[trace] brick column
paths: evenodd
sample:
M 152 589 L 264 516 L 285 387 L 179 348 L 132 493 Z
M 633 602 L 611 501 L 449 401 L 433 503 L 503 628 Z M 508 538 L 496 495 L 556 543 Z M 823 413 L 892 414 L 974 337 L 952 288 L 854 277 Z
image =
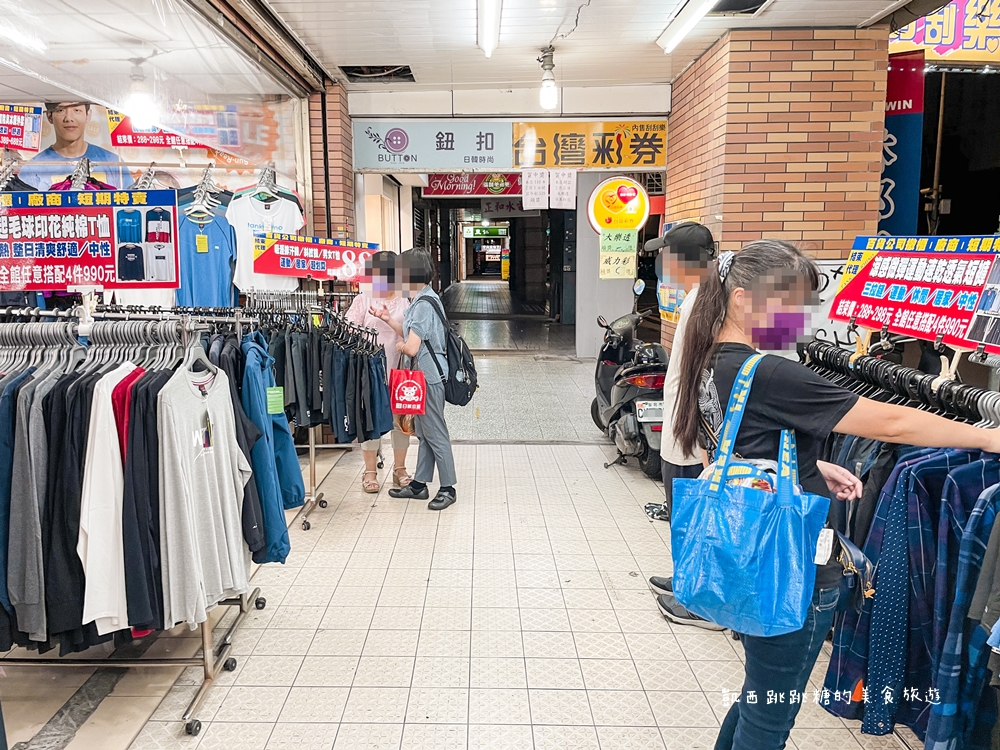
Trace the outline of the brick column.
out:
M 694 219 L 708 225 L 723 249 L 737 249 L 753 239 L 786 239 L 819 258 L 845 258 L 855 236 L 877 232 L 888 49 L 887 27 L 863 29 L 791 29 L 731 31 L 674 80 L 667 159 L 667 220 Z M 672 340 L 672 325 L 663 324 L 664 344 Z
M 354 185 L 351 120 L 348 111 L 346 91 L 338 84 L 328 84 L 326 92 L 326 109 L 324 113 L 322 94 L 315 94 L 309 98 L 309 131 L 312 178 L 312 215 L 316 236 L 333 238 L 355 236 Z M 324 118 L 326 122 L 327 136 L 326 160 L 324 159 Z M 329 189 L 329 227 L 327 223 L 327 193 Z

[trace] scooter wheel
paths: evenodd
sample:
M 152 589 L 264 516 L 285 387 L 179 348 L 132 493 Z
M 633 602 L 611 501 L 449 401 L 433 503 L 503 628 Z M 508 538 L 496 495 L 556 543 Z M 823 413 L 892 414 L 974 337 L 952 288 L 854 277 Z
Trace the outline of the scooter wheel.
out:
M 643 454 L 638 457 L 638 462 L 641 469 L 647 476 L 653 479 L 662 479 L 662 473 L 661 461 L 659 453 L 651 448 L 647 445 Z

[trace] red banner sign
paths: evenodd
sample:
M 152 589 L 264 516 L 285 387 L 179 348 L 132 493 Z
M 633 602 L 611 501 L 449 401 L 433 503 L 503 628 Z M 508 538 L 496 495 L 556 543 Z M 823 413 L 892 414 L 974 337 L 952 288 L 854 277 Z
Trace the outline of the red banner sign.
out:
M 0 147 L 30 152 L 38 152 L 40 145 L 42 108 L 38 107 L 19 105 L 0 105 Z
M 106 288 L 178 288 L 177 220 L 176 193 L 170 190 L 150 191 L 8 192 L 0 194 L 0 291 L 48 291 L 65 290 L 71 286 L 102 286 Z
M 959 349 L 975 349 L 982 345 L 987 351 L 1000 352 L 1000 264 L 996 264 L 996 253 L 1000 252 L 1000 237 L 857 237 L 831 309 L 831 318 L 855 323 L 862 328 L 888 331 L 930 341 L 937 341 Z
M 455 197 L 480 196 L 521 195 L 521 175 L 517 173 L 437 173 L 429 175 L 428 185 L 421 190 L 424 197 Z
M 110 132 L 111 142 L 114 147 L 161 148 L 185 147 L 190 148 L 205 149 L 210 147 L 182 135 L 166 131 L 156 127 L 142 129 L 134 127 L 131 118 L 124 114 L 108 109 L 107 114 Z
M 300 278 L 335 279 L 342 281 L 355 281 L 359 279 L 365 263 L 378 249 L 378 244 L 338 239 L 330 239 L 271 233 L 255 234 L 255 249 L 254 272 Z

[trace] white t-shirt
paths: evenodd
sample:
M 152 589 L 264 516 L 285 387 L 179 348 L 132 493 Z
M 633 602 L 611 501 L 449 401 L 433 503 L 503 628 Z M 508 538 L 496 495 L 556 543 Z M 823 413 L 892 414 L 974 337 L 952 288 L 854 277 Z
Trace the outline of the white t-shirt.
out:
M 661 458 L 669 463 L 680 466 L 688 466 L 701 464 L 701 457 L 686 456 L 674 437 L 675 409 L 678 396 L 681 371 L 681 354 L 683 346 L 685 329 L 696 299 L 697 286 L 687 294 L 680 308 L 680 316 L 674 336 L 672 348 L 664 383 L 664 420 L 661 441 Z
M 137 367 L 130 363 L 124 363 L 100 379 L 95 386 L 89 424 L 81 502 L 81 512 L 77 551 L 83 567 L 86 581 L 82 624 L 95 621 L 98 633 L 104 635 L 128 627 L 122 520 L 124 483 L 122 459 L 112 401 L 112 390 Z
M 290 200 L 280 199 L 270 202 L 262 202 L 248 194 L 233 200 L 227 209 L 226 218 L 234 230 L 237 243 L 237 254 L 234 283 L 242 293 L 253 289 L 264 290 L 293 291 L 299 288 L 298 278 L 255 273 L 253 267 L 255 244 L 254 233 L 276 233 L 297 234 L 304 225 L 304 219 L 297 205 Z

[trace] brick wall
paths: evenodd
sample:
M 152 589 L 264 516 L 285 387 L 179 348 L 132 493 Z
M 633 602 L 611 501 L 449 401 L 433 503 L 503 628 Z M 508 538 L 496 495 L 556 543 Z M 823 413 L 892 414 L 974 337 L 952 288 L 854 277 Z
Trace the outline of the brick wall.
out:
M 325 113 L 320 93 L 309 98 L 309 128 L 313 202 L 312 211 L 315 235 L 322 237 L 355 236 L 354 181 L 351 120 L 348 111 L 346 91 L 339 84 L 332 84 L 327 87 Z M 329 170 L 325 166 L 323 148 L 323 118 L 327 120 L 327 131 Z M 327 184 L 330 192 L 330 225 L 328 228 L 326 216 Z
M 737 249 L 747 242 L 763 238 L 786 239 L 819 258 L 845 258 L 855 235 L 877 232 L 889 32 L 885 26 L 866 29 L 810 29 L 742 30 L 729 32 L 673 82 L 667 162 L 667 217 L 672 220 L 691 218 L 708 225 L 722 249 Z M 673 325 L 662 324 L 662 341 L 668 348 L 673 336 Z

